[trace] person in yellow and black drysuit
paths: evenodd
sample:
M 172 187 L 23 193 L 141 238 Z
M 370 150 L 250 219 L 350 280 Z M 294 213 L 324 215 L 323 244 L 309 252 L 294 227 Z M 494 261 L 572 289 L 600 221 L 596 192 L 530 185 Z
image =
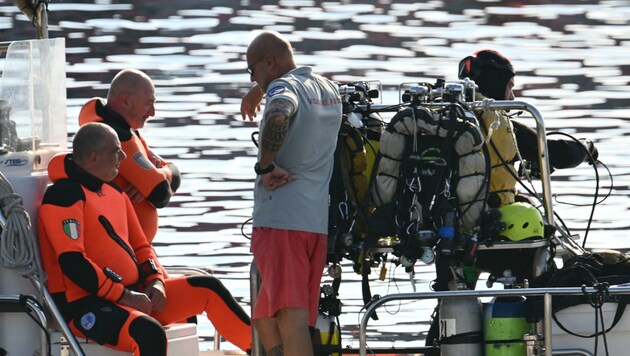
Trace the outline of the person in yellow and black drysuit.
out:
M 492 168 L 488 204 L 491 209 L 498 209 L 503 212 L 508 211 L 515 216 L 529 216 L 532 224 L 536 221 L 528 208 L 520 205 L 510 206 L 516 201 L 529 202 L 527 198 L 518 196 L 516 190 L 517 177 L 514 162 L 518 159 L 517 153 L 525 160 L 531 162 L 533 167 L 537 167 L 539 163 L 537 134 L 535 130 L 512 118 L 504 111 L 498 112 L 495 117 L 495 111 L 486 111 L 479 118 L 486 135 L 492 134 L 488 146 Z M 514 89 L 516 73 L 510 60 L 498 51 L 490 49 L 482 49 L 460 60 L 458 75 L 460 79 L 469 78 L 475 81 L 479 89 L 479 100 L 486 98 L 497 100 L 515 100 Z M 576 167 L 583 162 L 595 163 L 599 152 L 591 140 L 583 138 L 579 140 L 553 138 L 547 138 L 549 163 L 551 170 Z M 500 215 L 494 211 L 490 211 L 481 221 L 482 235 L 484 239 L 501 238 L 504 234 L 500 229 L 504 228 Z M 486 258 L 485 254 L 480 254 L 477 263 L 478 267 L 498 265 L 497 261 L 503 258 L 509 264 L 518 259 L 504 252 L 501 257 L 491 253 L 491 258 Z M 512 238 L 516 234 L 509 234 Z
M 101 123 L 89 123 L 80 127 L 74 138 L 72 153 L 60 154 L 51 160 L 48 171 L 53 184 L 45 193 L 39 214 L 39 240 L 44 269 L 48 276 L 47 286 L 68 325 L 77 336 L 89 338 L 106 346 L 144 356 L 167 355 L 167 342 L 163 326 L 205 312 L 220 334 L 242 350 L 251 349 L 251 323 L 249 317 L 221 282 L 212 276 L 175 277 L 164 279 L 156 256 L 141 228 L 130 200 L 111 180 L 117 176 L 119 166 L 125 157 L 115 131 L 110 127 Z
M 517 147 L 522 158 L 531 162 L 534 166 L 538 166 L 537 133 L 533 129 L 516 120 L 510 119 L 505 113 L 501 111 L 499 127 L 492 133 L 492 143 L 489 147 L 492 167 L 491 190 L 500 200 L 500 207 L 514 202 L 516 178 L 511 175 L 508 170 L 514 171 L 513 162 L 516 158 L 516 151 Z M 496 100 L 515 100 L 513 89 L 515 84 L 514 79 L 516 74 L 509 59 L 497 51 L 490 49 L 482 49 L 460 61 L 458 75 L 460 79 L 470 78 L 477 84 L 479 91 L 484 97 Z M 576 167 L 583 162 L 594 163 L 598 157 L 598 150 L 590 139 L 582 139 L 578 142 L 566 139 L 549 138 L 547 142 L 549 151 L 549 163 L 552 170 Z M 495 115 L 483 115 L 482 120 L 487 133 Z
M 152 243 L 158 228 L 158 209 L 166 206 L 180 185 L 181 178 L 180 173 L 176 165 L 163 159 L 152 151 L 140 134 L 139 129 L 143 128 L 147 120 L 155 114 L 154 104 L 156 99 L 152 80 L 143 72 L 133 69 L 124 69 L 115 76 L 111 83 L 106 101 L 100 98 L 90 99 L 82 108 L 79 115 L 79 125 L 89 122 L 103 122 L 113 128 L 117 133 L 123 149 L 127 157 L 122 162 L 119 169 L 119 174 L 113 181 L 128 194 L 133 204 L 146 237 Z

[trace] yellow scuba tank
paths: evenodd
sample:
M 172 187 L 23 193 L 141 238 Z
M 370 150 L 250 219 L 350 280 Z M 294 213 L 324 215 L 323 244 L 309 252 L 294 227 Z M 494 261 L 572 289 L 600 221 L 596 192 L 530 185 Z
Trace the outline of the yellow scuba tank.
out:
M 315 354 L 317 356 L 324 355 L 341 356 L 341 339 L 339 326 L 333 319 L 333 317 L 319 313 L 316 323 L 315 332 L 313 339 Z M 321 342 L 321 344 L 317 344 L 317 342 Z

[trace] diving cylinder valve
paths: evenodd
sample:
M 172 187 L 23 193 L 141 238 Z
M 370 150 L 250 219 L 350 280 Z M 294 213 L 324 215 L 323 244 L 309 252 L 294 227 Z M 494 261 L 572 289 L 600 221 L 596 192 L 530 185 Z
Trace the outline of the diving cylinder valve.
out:
M 445 298 L 441 300 L 439 310 L 439 339 L 441 356 L 483 356 L 482 311 L 482 306 L 478 298 L 474 297 L 463 297 L 461 298 Z

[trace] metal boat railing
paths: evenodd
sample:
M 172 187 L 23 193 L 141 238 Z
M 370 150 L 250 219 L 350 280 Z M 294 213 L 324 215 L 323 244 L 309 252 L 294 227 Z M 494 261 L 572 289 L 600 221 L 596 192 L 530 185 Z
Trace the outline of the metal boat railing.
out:
M 493 290 L 474 290 L 444 291 L 392 294 L 381 297 L 370 302 L 366 307 L 366 311 L 362 318 L 359 331 L 359 341 L 360 345 L 359 352 L 361 356 L 367 355 L 367 326 L 371 317 L 380 306 L 392 301 L 452 298 L 475 297 L 479 298 L 488 297 L 521 296 L 529 297 L 532 296 L 544 296 L 544 304 L 543 333 L 545 352 L 546 356 L 552 356 L 552 296 L 571 295 L 581 295 L 585 293 L 596 293 L 600 290 L 592 287 L 558 287 L 554 288 L 535 288 L 515 289 Z M 617 286 L 608 288 L 607 293 L 611 295 L 615 295 L 630 294 L 630 286 Z M 576 352 L 581 353 L 586 351 L 582 350 Z M 559 354 L 554 351 L 553 354 Z

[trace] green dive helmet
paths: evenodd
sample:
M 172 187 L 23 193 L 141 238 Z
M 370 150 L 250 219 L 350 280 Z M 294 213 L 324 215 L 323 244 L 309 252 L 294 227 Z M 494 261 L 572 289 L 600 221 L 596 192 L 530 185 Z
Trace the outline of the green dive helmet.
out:
M 530 204 L 519 202 L 515 202 L 499 209 L 501 216 L 506 228 L 501 234 L 502 237 L 512 241 L 519 241 L 530 238 L 543 238 L 544 234 L 544 224 L 540 211 Z

